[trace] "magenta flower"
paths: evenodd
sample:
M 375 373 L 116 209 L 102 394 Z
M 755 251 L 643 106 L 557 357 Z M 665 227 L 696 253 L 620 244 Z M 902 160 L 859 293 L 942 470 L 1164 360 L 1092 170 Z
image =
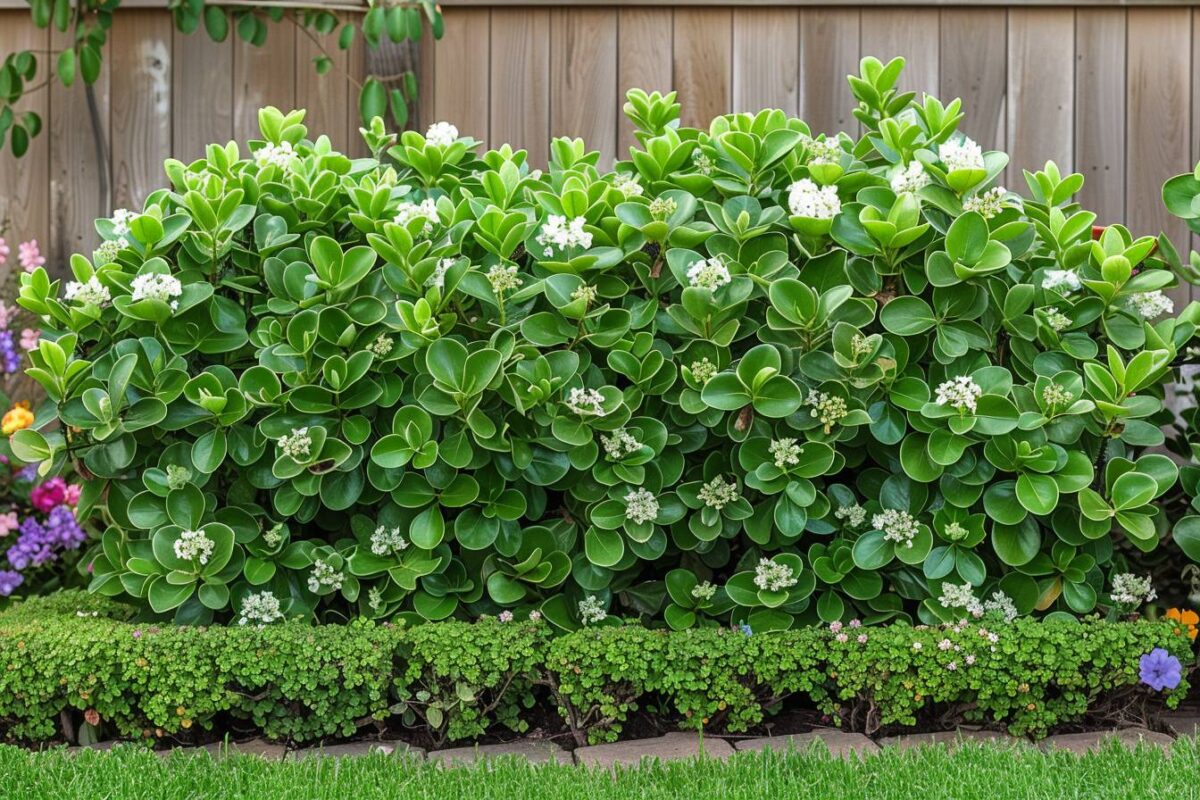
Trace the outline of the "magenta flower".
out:
M 11 251 L 5 240 L 0 236 L 0 265 L 4 265 L 7 261 L 7 258 Z
M 46 262 L 45 258 L 41 255 L 37 240 L 33 239 L 22 243 L 18 245 L 18 259 L 21 266 L 26 272 L 32 272 L 36 267 L 44 266 Z
M 40 512 L 47 513 L 58 506 L 63 505 L 67 500 L 67 486 L 65 480 L 60 477 L 55 477 L 35 487 L 31 493 L 31 502 Z
M 1139 663 L 1140 669 L 1139 674 L 1141 681 L 1156 691 L 1160 691 L 1177 688 L 1182 680 L 1182 666 L 1178 658 L 1169 654 L 1164 648 L 1154 648 L 1151 652 L 1142 656 Z

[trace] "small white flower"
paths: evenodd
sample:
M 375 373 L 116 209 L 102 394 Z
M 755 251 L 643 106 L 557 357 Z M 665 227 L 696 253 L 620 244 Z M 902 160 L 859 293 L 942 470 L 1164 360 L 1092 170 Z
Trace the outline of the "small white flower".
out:
M 85 306 L 103 307 L 108 305 L 111 301 L 111 294 L 109 289 L 100 283 L 96 275 L 92 275 L 85 284 L 75 281 L 68 282 L 64 289 L 64 300 L 73 301 Z
M 918 641 L 913 643 L 911 648 L 915 651 L 919 651 L 923 649 L 923 644 Z
M 326 588 L 332 591 L 340 590 L 345 579 L 344 573 L 336 570 L 329 564 L 318 558 L 314 563 L 306 584 L 310 591 L 316 593 Z
M 821 140 L 817 140 L 807 137 L 803 140 L 809 156 L 808 163 L 814 165 L 838 164 L 843 152 L 839 139 L 835 136 Z
M 453 144 L 459 137 L 459 131 L 452 123 L 441 121 L 432 124 L 427 130 L 425 137 L 428 144 L 439 147 L 445 148 Z
M 958 667 L 957 661 L 950 661 L 946 666 L 947 671 L 957 671 Z
M 853 356 L 857 359 L 870 354 L 874 351 L 875 347 L 867 337 L 860 333 L 857 333 L 852 336 L 851 343 L 851 349 Z
M 939 149 L 939 157 L 948 171 L 965 170 L 982 170 L 986 169 L 981 147 L 970 139 L 965 137 L 959 141 L 949 141 L 942 144 Z
M 953 643 L 948 639 L 941 639 L 938 644 L 938 649 L 942 651 L 950 651 L 953 647 Z
M 667 197 L 659 197 L 651 201 L 649 205 L 649 210 L 652 218 L 661 221 L 670 217 L 677 210 L 677 203 L 674 199 Z
M 660 505 L 656 497 L 644 488 L 639 488 L 626 494 L 624 498 L 626 505 L 626 519 L 641 524 L 652 522 L 657 518 L 660 509 Z
M 792 568 L 785 564 L 762 558 L 756 567 L 754 581 L 755 586 L 762 590 L 774 592 L 781 591 L 795 585 L 798 581 Z
M 394 342 L 392 338 L 386 335 L 381 333 L 372 342 L 367 348 L 377 357 L 384 358 L 393 350 Z
M 173 464 L 169 464 L 166 468 L 166 477 L 168 488 L 174 490 L 183 488 L 191 480 L 192 474 L 191 470 L 184 466 Z
M 572 292 L 571 297 L 574 301 L 583 300 L 586 304 L 590 305 L 594 303 L 598 296 L 598 291 L 597 287 L 587 284 L 581 284 Z
M 1128 300 L 1129 305 L 1142 319 L 1150 320 L 1166 314 L 1172 313 L 1174 309 L 1173 301 L 1161 291 L 1152 291 L 1131 295 Z
M 497 618 L 500 623 L 507 623 L 512 622 L 514 617 L 513 613 L 509 610 L 504 610 L 499 614 Z
M 515 265 L 505 266 L 496 263 L 485 275 L 494 293 L 498 295 L 504 292 L 518 289 L 523 283 Z
M 641 443 L 623 427 L 613 431 L 611 437 L 601 434 L 600 438 L 603 449 L 608 457 L 617 460 L 636 452 L 641 448 Z
M 131 281 L 131 301 L 150 299 L 169 303 L 174 311 L 177 305 L 172 302 L 182 294 L 182 284 L 177 278 L 165 274 L 152 272 L 138 275 Z
M 113 233 L 118 236 L 123 236 L 130 233 L 130 223 L 137 217 L 141 215 L 137 212 L 123 208 L 114 210 L 111 220 L 113 227 Z
M 595 624 L 601 622 L 606 619 L 608 615 L 602 604 L 595 595 L 589 595 L 578 603 L 578 613 L 581 621 L 584 625 Z
M 804 178 L 792 184 L 789 188 L 788 204 L 792 215 L 808 218 L 827 220 L 833 219 L 841 210 L 841 203 L 835 186 L 819 186 L 810 179 Z
M 931 179 L 921 162 L 915 160 L 902 167 L 897 166 L 890 179 L 891 190 L 897 194 L 908 192 L 914 193 L 931 183 Z
M 439 290 L 444 290 L 445 276 L 449 268 L 453 266 L 456 259 L 452 258 L 444 258 L 439 261 L 430 277 L 426 281 L 424 285 L 437 288 Z
M 1052 409 L 1064 407 L 1072 403 L 1075 398 L 1073 393 L 1061 385 L 1052 382 L 1047 384 L 1043 391 L 1042 396 L 1043 403 Z
M 370 549 L 373 554 L 382 556 L 398 552 L 408 548 L 409 542 L 402 536 L 400 527 L 387 528 L 380 524 L 370 537 Z
M 969 411 L 973 414 L 977 409 L 977 400 L 982 394 L 982 389 L 970 376 L 960 375 L 939 385 L 935 392 L 937 405 L 948 405 L 960 412 Z
M 975 664 L 976 658 L 974 654 L 967 654 L 964 659 L 965 663 L 969 666 Z
M 377 587 L 372 587 L 368 592 L 368 597 L 367 604 L 372 611 L 379 612 L 383 605 L 384 601 L 382 590 Z
M 284 170 L 288 168 L 296 154 L 290 142 L 284 141 L 277 144 L 268 143 L 254 152 L 255 163 L 261 168 L 271 165 L 277 166 Z
M 283 454 L 298 462 L 310 458 L 310 449 L 312 445 L 312 439 L 306 426 L 301 428 L 293 428 L 291 434 L 285 435 L 278 440 L 278 444 Z
M 577 388 L 570 389 L 565 403 L 569 410 L 580 416 L 591 416 L 602 417 L 607 414 L 603 406 L 604 397 L 598 390 L 590 388 Z
M 583 229 L 587 220 L 581 216 L 573 218 L 568 222 L 565 216 L 551 214 L 535 240 L 552 251 L 556 248 L 564 250 L 575 247 L 586 249 L 591 247 L 593 235 Z
M 430 197 L 418 204 L 406 201 L 402 203 L 397 207 L 393 222 L 407 229 L 409 223 L 416 219 L 425 219 L 421 232 L 425 234 L 432 233 L 434 225 L 440 223 L 440 219 L 436 206 L 436 202 Z
M 244 599 L 241 606 L 241 614 L 238 624 L 243 625 L 253 623 L 261 626 L 271 624 L 284 618 L 280 602 L 276 596 L 270 591 L 248 594 Z
M 263 533 L 263 538 L 268 547 L 275 547 L 283 540 L 283 531 L 284 527 L 282 523 L 277 523 Z
M 805 402 L 811 409 L 811 416 L 819 420 L 826 434 L 830 433 L 833 426 L 839 423 L 849 412 L 847 404 L 844 398 L 815 390 L 810 390 Z
M 208 537 L 203 530 L 183 530 L 173 545 L 174 552 L 177 558 L 187 561 L 194 561 L 203 566 L 207 564 L 215 549 L 215 542 Z
M 886 509 L 872 517 L 872 524 L 875 529 L 884 532 L 884 540 L 895 542 L 909 548 L 913 546 L 912 541 L 919 531 L 919 526 L 915 518 L 909 512 L 892 509 Z
M 1137 606 L 1155 599 L 1157 595 L 1152 585 L 1149 575 L 1143 577 L 1130 573 L 1123 573 L 1112 576 L 1112 600 L 1117 604 Z
M 726 506 L 739 500 L 741 496 L 736 483 L 727 483 L 722 475 L 717 475 L 700 489 L 698 493 L 699 499 L 708 507 L 720 510 Z
M 859 527 L 865 522 L 867 511 L 861 506 L 856 504 L 848 506 L 840 506 L 835 510 L 834 514 L 837 519 L 846 522 L 847 526 L 853 529 Z
M 946 525 L 944 532 L 945 537 L 951 541 L 961 541 L 969 535 L 969 530 L 958 521 L 952 521 Z
M 1049 307 L 1044 310 L 1046 324 L 1056 332 L 1060 332 L 1069 327 L 1072 323 L 1070 318 L 1056 307 Z
M 774 465 L 780 469 L 785 469 L 790 466 L 797 466 L 800 462 L 801 448 L 795 438 L 789 437 L 771 441 L 768 450 L 774 461 Z
M 978 213 L 986 219 L 992 219 L 1004 208 L 1007 190 L 1002 187 L 994 187 L 985 192 L 963 200 L 963 211 L 973 211 Z
M 687 277 L 691 286 L 714 291 L 722 286 L 729 284 L 732 280 L 730 272 L 720 257 L 713 257 L 708 259 L 695 262 L 687 271 Z
M 709 581 L 705 580 L 692 588 L 691 595 L 693 598 L 704 602 L 711 601 L 717 592 L 717 587 Z
M 942 589 L 942 595 L 937 599 L 945 608 L 960 608 L 964 609 L 974 616 L 980 616 L 984 611 L 984 607 L 978 599 L 971 584 L 965 583 L 958 585 L 950 583 L 944 583 Z
M 1045 271 L 1041 287 L 1046 290 L 1055 290 L 1065 296 L 1079 290 L 1082 284 L 1077 274 L 1071 270 L 1052 269 Z
M 619 172 L 614 174 L 613 183 L 613 187 L 622 193 L 623 196 L 627 199 L 638 196 L 643 195 L 643 188 L 640 184 L 640 176 L 631 173 Z
M 93 253 L 93 263 L 98 267 L 115 262 L 124 248 L 125 243 L 124 239 L 103 240 Z
M 999 614 L 1006 623 L 1012 622 L 1019 614 L 1013 600 L 1002 591 L 996 591 L 984 604 L 985 613 Z M 999 637 L 993 633 L 986 633 L 987 637 L 991 643 L 997 642 Z
M 701 384 L 705 384 L 714 377 L 718 372 L 717 366 L 710 361 L 706 356 L 700 360 L 692 362 L 689 367 L 689 370 L 696 381 Z
M 692 156 L 693 163 L 699 173 L 706 176 L 710 175 L 713 171 L 715 167 L 713 160 L 705 153 L 697 149 Z

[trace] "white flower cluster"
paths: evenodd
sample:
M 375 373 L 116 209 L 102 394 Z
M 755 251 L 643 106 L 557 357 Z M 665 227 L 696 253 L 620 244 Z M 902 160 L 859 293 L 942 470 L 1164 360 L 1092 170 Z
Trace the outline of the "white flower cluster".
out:
M 202 565 L 206 565 L 215 548 L 215 542 L 208 537 L 203 530 L 185 530 L 180 533 L 179 538 L 174 542 L 173 547 L 176 557 L 186 561 L 195 561 Z
M 706 176 L 711 174 L 715 166 L 713 160 L 705 153 L 697 149 L 692 156 L 692 160 L 695 167 L 699 173 Z
M 849 413 L 846 400 L 842 397 L 814 390 L 810 390 L 805 403 L 812 409 L 810 415 L 814 418 L 818 419 L 827 433 Z
M 138 275 L 131 281 L 131 301 L 150 299 L 169 303 L 171 310 L 176 311 L 179 303 L 174 299 L 182 295 L 182 283 L 172 275 L 151 272 Z
M 141 215 L 137 212 L 122 208 L 114 211 L 110 221 L 113 223 L 113 233 L 119 236 L 123 236 L 130 233 L 130 223 L 137 217 Z
M 283 436 L 278 440 L 278 444 L 283 454 L 299 462 L 310 457 L 310 451 L 312 444 L 312 439 L 306 427 L 292 429 L 291 433 Z
M 253 623 L 260 626 L 274 623 L 284 618 L 280 602 L 271 590 L 248 594 L 243 600 L 241 608 L 241 614 L 238 624 L 243 625 Z
M 403 202 L 397 207 L 393 222 L 398 225 L 406 228 L 410 222 L 416 219 L 425 219 L 422 231 L 425 235 L 431 233 L 434 225 L 439 223 L 440 219 L 436 206 L 436 202 L 431 198 L 427 198 L 419 204 L 407 201 Z
M 410 543 L 402 536 L 400 527 L 387 528 L 380 524 L 370 536 L 370 548 L 372 553 L 379 556 L 386 555 L 407 549 Z
M 431 145 L 444 148 L 453 144 L 459 137 L 459 131 L 453 124 L 444 121 L 440 121 L 432 124 L 427 130 L 425 136 L 426 142 Z
M 282 523 L 277 523 L 263 533 L 264 542 L 270 547 L 274 547 L 283 541 L 283 533 L 284 527 Z
M 677 203 L 674 199 L 667 197 L 659 197 L 651 201 L 649 205 L 649 211 L 653 219 L 658 220 L 664 220 L 670 217 L 677 209 Z
M 103 240 L 93 253 L 93 262 L 97 267 L 115 262 L 124 248 L 125 240 Z
M 958 521 L 952 521 L 945 526 L 944 533 L 945 537 L 951 541 L 961 541 L 969 535 L 969 530 Z
M 444 258 L 439 260 L 431 276 L 426 280 L 425 285 L 437 288 L 439 290 L 444 290 L 445 276 L 448 270 L 455 262 L 455 258 Z
M 973 211 L 990 220 L 998 214 L 1004 208 L 1007 192 L 1005 188 L 997 186 L 990 189 L 983 193 L 968 198 L 963 201 L 963 211 Z
M 717 366 L 710 361 L 706 356 L 699 361 L 695 361 L 690 364 L 689 369 L 694 379 L 701 384 L 705 384 L 719 373 Z
M 192 474 L 191 470 L 186 467 L 175 464 L 169 464 L 166 468 L 166 477 L 168 488 L 174 490 L 183 488 L 191 480 Z
M 835 510 L 834 514 L 837 519 L 845 522 L 851 528 L 857 528 L 865 522 L 867 513 L 865 508 L 857 504 L 846 506 L 840 506 Z
M 96 275 L 92 275 L 85 283 L 74 281 L 67 283 L 64 289 L 64 298 L 69 301 L 74 301 L 86 306 L 104 307 L 111 302 L 111 291 L 99 281 Z
M 833 219 L 841 210 L 841 203 L 835 186 L 819 186 L 810 179 L 804 178 L 792 184 L 789 189 L 788 205 L 792 215 L 801 217 L 825 220 Z
M 660 508 L 657 498 L 645 488 L 639 488 L 626 494 L 624 498 L 626 505 L 626 519 L 641 524 L 652 522 L 657 518 Z
M 693 587 L 691 591 L 691 596 L 696 599 L 706 602 L 712 600 L 717 591 L 717 587 L 709 581 L 706 580 Z
M 774 592 L 781 591 L 795 585 L 798 581 L 791 567 L 785 564 L 762 558 L 756 567 L 754 580 L 754 584 L 760 589 Z
M 571 298 L 576 301 L 582 300 L 586 304 L 590 305 L 594 303 L 598 296 L 598 287 L 588 284 L 581 284 L 571 293 Z
M 601 434 L 600 438 L 603 449 L 608 457 L 618 460 L 639 450 L 641 445 L 637 438 L 628 432 L 623 426 L 614 430 L 611 436 Z
M 1069 327 L 1072 323 L 1070 318 L 1056 307 L 1049 307 L 1044 310 L 1046 324 L 1057 333 Z
M 490 268 L 486 275 L 493 292 L 498 295 L 504 292 L 517 289 L 523 284 L 523 280 L 518 274 L 517 267 L 513 265 L 505 266 L 497 264 Z
M 1137 606 L 1155 599 L 1157 594 L 1153 587 L 1149 576 L 1140 576 L 1130 573 L 1121 573 L 1113 576 L 1111 597 L 1114 602 L 1119 604 Z
M 949 141 L 942 144 L 939 149 L 939 157 L 947 171 L 966 170 L 982 170 L 986 169 L 981 147 L 972 140 L 964 137 L 961 141 Z
M 593 235 L 583 229 L 587 220 L 581 216 L 573 218 L 568 222 L 564 215 L 548 215 L 547 221 L 536 238 L 537 242 L 552 250 L 556 247 L 563 250 L 574 247 L 586 249 L 591 247 Z
M 584 599 L 578 602 L 578 613 L 580 620 L 584 625 L 595 624 L 601 622 L 606 619 L 608 615 L 599 599 L 594 595 L 589 595 Z
M 336 570 L 328 563 L 320 559 L 316 559 L 307 581 L 308 590 L 315 593 L 327 588 L 333 591 L 340 591 L 345 578 L 344 573 Z
M 384 334 L 379 334 L 368 347 L 368 350 L 376 356 L 380 358 L 386 357 L 394 347 L 394 342 L 392 338 Z
M 774 460 L 774 464 L 777 468 L 782 469 L 800 464 L 801 449 L 796 439 L 790 437 L 771 441 L 768 450 Z
M 631 173 L 619 172 L 614 174 L 613 183 L 613 187 L 622 193 L 626 199 L 643 195 L 643 188 L 640 184 L 640 176 Z
M 897 167 L 890 179 L 890 185 L 893 192 L 897 194 L 905 192 L 915 192 L 931 183 L 931 178 L 920 161 L 915 160 L 902 167 Z
M 1046 290 L 1055 290 L 1064 295 L 1068 295 L 1080 289 L 1082 285 L 1078 275 L 1072 270 L 1064 270 L 1054 269 L 1045 271 L 1041 287 Z
M 1051 382 L 1044 389 L 1042 393 L 1042 400 L 1045 405 L 1051 408 L 1058 408 L 1068 406 L 1075 398 L 1074 393 L 1059 384 Z
M 374 612 L 379 612 L 383 605 L 384 600 L 382 590 L 377 587 L 373 587 L 369 590 L 367 604 Z
M 1148 320 L 1156 318 L 1164 314 L 1172 313 L 1174 309 L 1173 301 L 1161 291 L 1152 291 L 1130 295 L 1129 304 L 1132 309 L 1144 319 Z
M 691 286 L 712 291 L 730 283 L 732 279 L 729 270 L 718 255 L 708 259 L 695 262 L 687 271 L 687 277 Z
M 1011 622 L 1019 615 L 1019 613 L 1012 599 L 1002 591 L 998 591 L 993 593 L 992 597 L 984 602 L 984 613 L 993 613 L 1001 616 L 1006 623 Z M 990 640 L 994 642 L 995 638 Z
M 912 541 L 919 531 L 918 523 L 912 515 L 905 511 L 890 509 L 886 509 L 872 517 L 872 524 L 875 529 L 883 532 L 885 540 L 903 544 L 910 549 L 913 545 Z
M 960 375 L 939 385 L 935 392 L 937 405 L 949 405 L 959 412 L 969 411 L 973 414 L 977 408 L 977 400 L 982 394 L 982 389 L 970 376 Z
M 727 483 L 722 475 L 717 475 L 700 489 L 698 493 L 699 499 L 708 507 L 720 510 L 726 506 L 739 500 L 740 496 L 736 483 Z
M 268 143 L 254 153 L 255 162 L 261 169 L 272 164 L 286 170 L 296 154 L 291 142 L 283 141 L 278 144 Z
M 865 355 L 868 355 L 875 349 L 868 337 L 860 333 L 857 333 L 852 336 L 851 343 L 851 350 L 853 355 L 856 359 Z
M 590 388 L 577 388 L 571 389 L 565 402 L 569 410 L 578 415 L 602 417 L 607 414 L 603 406 L 604 397 L 598 390 Z
M 836 136 L 822 140 L 816 140 L 806 137 L 804 143 L 808 151 L 809 156 L 808 163 L 817 165 L 826 164 L 838 164 L 843 152 L 840 141 Z
M 944 583 L 942 589 L 942 593 L 938 600 L 940 604 L 947 608 L 960 608 L 965 609 L 974 616 L 980 616 L 983 612 L 983 606 L 975 594 L 973 587 L 970 583 L 964 583 L 960 585 L 951 583 Z

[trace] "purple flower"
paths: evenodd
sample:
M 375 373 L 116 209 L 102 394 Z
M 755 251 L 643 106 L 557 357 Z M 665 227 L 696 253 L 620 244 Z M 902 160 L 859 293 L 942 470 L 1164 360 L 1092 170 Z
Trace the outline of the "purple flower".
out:
M 7 597 L 11 595 L 15 589 L 23 583 L 24 578 L 19 572 L 13 571 L 0 571 L 0 596 Z
M 740 632 L 745 635 L 748 636 L 752 635 L 752 630 L 750 624 L 742 623 L 739 627 Z
M 5 374 L 10 374 L 15 373 L 20 369 L 21 363 L 21 355 L 18 350 L 11 331 L 7 330 L 0 330 L 0 366 Z
M 1182 665 L 1177 657 L 1170 655 L 1164 648 L 1154 648 L 1151 652 L 1141 657 L 1140 662 L 1140 680 L 1155 691 L 1161 691 L 1178 687 L 1182 678 Z
M 45 522 L 41 523 L 33 516 L 27 517 L 19 528 L 19 536 L 6 555 L 11 566 L 17 570 L 23 570 L 30 566 L 39 566 L 57 558 L 58 551 L 78 549 L 86 539 L 86 535 L 79 525 L 71 508 L 67 506 L 58 506 L 51 511 Z

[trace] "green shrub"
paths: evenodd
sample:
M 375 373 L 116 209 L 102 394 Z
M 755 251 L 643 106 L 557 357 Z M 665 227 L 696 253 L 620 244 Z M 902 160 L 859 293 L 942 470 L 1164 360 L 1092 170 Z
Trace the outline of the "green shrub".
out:
M 944 718 L 1007 726 L 1015 734 L 1042 734 L 1053 725 L 1156 697 L 1138 681 L 1138 658 L 1158 646 L 1191 664 L 1190 641 L 1167 624 L 1027 619 L 914 628 L 899 624 L 872 627 L 816 628 L 751 635 L 719 628 L 673 631 L 635 626 L 600 626 L 553 637 L 545 621 L 442 623 L 412 627 L 361 621 L 348 625 L 311 626 L 295 621 L 273 626 L 147 626 L 115 620 L 77 593 L 46 600 L 35 599 L 0 615 L 0 729 L 8 740 L 45 740 L 59 736 L 61 722 L 93 710 L 104 733 L 131 738 L 258 732 L 272 739 L 303 741 L 346 736 L 390 725 L 414 729 L 426 743 L 475 738 L 497 726 L 521 732 L 531 724 L 570 731 L 579 743 L 615 739 L 636 710 L 654 711 L 661 722 L 699 730 L 745 732 L 786 707 L 816 708 L 847 727 L 872 732 L 884 725 L 909 725 L 935 712 Z M 1186 680 L 1161 699 L 1174 706 L 1189 690 Z M 79 612 L 70 610 L 71 598 L 82 604 Z M 560 722 L 544 713 L 557 708 Z
M 673 628 L 749 623 L 755 632 L 836 619 L 947 621 L 994 607 L 1076 614 L 1138 606 L 1151 592 L 1110 591 L 1172 528 L 1157 500 L 1176 490 L 1177 466 L 1156 452 L 1173 358 L 1194 338 L 1200 304 L 1173 315 L 1164 290 L 1178 282 L 1169 243 L 1113 225 L 1092 241 L 1093 215 L 1071 201 L 1084 179 L 1049 165 L 1027 176 L 1029 198 L 996 186 L 1009 159 L 958 134 L 961 106 L 897 92 L 901 63 L 865 59 L 852 83 L 864 136 L 821 136 L 779 111 L 719 116 L 706 131 L 680 127 L 673 96 L 628 93 L 638 146 L 604 175 L 580 140 L 555 139 L 548 171 L 531 170 L 525 151 L 365 130 L 374 159 L 350 159 L 309 138 L 300 113 L 261 112 L 262 140 L 209 147 L 205 159 L 165 165 L 172 187 L 151 193 L 143 209 L 96 223 L 105 241 L 91 259 L 76 255 L 66 288 L 40 270 L 22 277 L 21 304 L 47 321 L 34 366 L 65 426 L 17 433 L 18 454 L 53 468 L 72 458 L 91 476 L 82 501 L 106 526 L 92 554 L 93 592 L 132 598 L 146 613 L 192 623 L 301 617 L 435 620 L 537 610 L 561 629 L 598 624 L 609 614 L 663 616 Z

